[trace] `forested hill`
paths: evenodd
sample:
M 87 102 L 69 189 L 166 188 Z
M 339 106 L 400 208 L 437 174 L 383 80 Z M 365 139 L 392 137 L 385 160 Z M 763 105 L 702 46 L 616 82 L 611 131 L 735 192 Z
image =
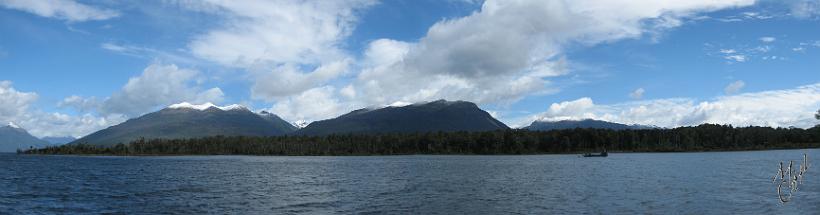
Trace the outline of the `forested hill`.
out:
M 578 129 L 543 131 L 513 130 L 502 130 L 478 132 L 440 132 L 370 135 L 356 134 L 318 136 L 238 137 L 228 137 L 220 136 L 191 139 L 157 140 L 140 140 L 127 144 L 121 144 L 111 147 L 103 147 L 79 144 L 25 151 L 30 154 L 98 154 L 121 155 L 214 155 L 218 154 L 255 155 L 384 155 L 407 154 L 523 154 L 574 153 L 600 150 L 605 148 L 610 151 L 643 152 L 717 151 L 804 148 L 820 148 L 820 126 L 809 129 L 791 128 L 748 127 L 738 128 L 727 126 L 705 124 L 700 126 L 669 129 L 623 130 L 593 129 Z
M 442 131 L 446 132 L 463 131 L 490 131 L 500 129 L 509 129 L 506 125 L 492 117 L 489 113 L 481 109 L 474 103 L 462 101 L 451 101 L 440 100 L 431 102 L 394 107 L 387 107 L 375 109 L 360 109 L 332 119 L 317 121 L 310 124 L 306 127 L 296 131 L 295 135 L 320 136 L 334 134 L 369 134 L 373 135 L 391 133 L 409 133 Z
M 567 129 L 582 128 L 587 128 L 610 129 L 615 130 L 638 129 L 649 129 L 658 128 L 653 126 L 639 125 L 629 125 L 598 120 L 588 119 L 582 120 L 572 120 L 550 121 L 535 121 L 531 123 L 532 124 L 523 129 L 532 130 L 544 131 L 555 130 Z
M 121 143 L 127 143 L 144 138 L 152 139 L 157 138 L 193 138 L 220 135 L 255 136 L 268 136 L 281 135 L 292 132 L 297 129 L 275 115 L 266 112 L 257 114 L 242 106 L 220 107 L 209 104 L 198 107 L 185 103 L 171 106 L 158 111 L 141 116 L 96 132 L 74 141 L 68 145 L 83 144 L 96 145 L 104 147 L 111 146 Z

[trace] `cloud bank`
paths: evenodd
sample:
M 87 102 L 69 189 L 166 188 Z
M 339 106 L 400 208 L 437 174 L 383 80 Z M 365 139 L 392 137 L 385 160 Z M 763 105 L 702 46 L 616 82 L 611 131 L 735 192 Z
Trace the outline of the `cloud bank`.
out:
M 358 64 L 359 68 L 353 81 L 345 86 L 333 87 L 344 91 L 325 93 L 342 95 L 337 102 L 355 105 L 335 104 L 341 106 L 370 106 L 390 104 L 396 102 L 414 102 L 441 99 L 474 101 L 480 104 L 511 104 L 528 95 L 554 93 L 561 89 L 552 86 L 550 79 L 570 73 L 569 66 L 572 62 L 563 57 L 565 48 L 573 46 L 591 46 L 596 44 L 659 34 L 665 30 L 682 25 L 683 20 L 704 12 L 752 5 L 754 0 L 711 1 L 707 0 L 685 1 L 600 1 L 586 0 L 564 1 L 500 1 L 490 0 L 484 2 L 480 10 L 466 17 L 443 20 L 430 27 L 426 35 L 417 41 L 400 41 L 388 38 L 377 39 L 370 43 Z M 232 54 L 218 58 L 223 62 L 243 65 L 251 62 L 243 59 L 267 60 L 280 59 L 295 63 L 317 62 L 327 58 L 326 54 L 317 55 L 309 48 L 298 48 L 296 53 L 306 53 L 302 56 L 282 55 L 275 51 L 269 54 L 256 50 L 262 47 L 275 47 L 292 41 L 278 39 L 264 40 L 250 39 L 264 45 L 236 53 L 257 53 L 253 55 Z M 302 89 L 288 92 L 254 86 L 254 95 L 272 100 L 284 96 L 274 106 L 293 104 L 291 100 L 307 96 L 304 92 L 316 89 L 328 89 L 318 84 L 333 79 L 323 75 L 311 75 L 314 71 L 304 75 L 280 69 L 278 74 L 269 77 L 294 77 L 300 83 L 304 79 L 315 80 Z M 338 43 L 320 40 L 313 42 L 335 53 Z M 244 33 L 269 35 L 251 37 L 278 38 L 279 33 L 244 30 Z M 344 25 L 329 25 L 330 32 L 343 32 L 351 22 L 340 22 Z M 335 20 L 350 20 L 346 9 L 343 13 L 331 13 Z M 305 116 L 305 118 L 288 120 L 316 120 L 319 116 Z M 332 33 L 330 38 L 343 38 L 345 34 Z M 264 22 L 250 25 L 264 27 Z M 263 82 L 256 82 L 255 86 L 267 85 Z M 205 54 L 208 58 L 216 56 Z M 300 44 L 301 38 L 294 44 Z
M 631 124 L 655 125 L 665 127 L 693 126 L 705 123 L 728 124 L 739 126 L 761 126 L 784 127 L 794 126 L 806 128 L 816 125 L 813 115 L 820 107 L 820 83 L 784 90 L 775 90 L 718 97 L 707 101 L 699 101 L 687 98 L 662 99 L 631 102 L 608 105 L 595 104 L 591 98 L 581 98 L 576 100 L 554 103 L 544 112 L 534 116 L 527 120 L 555 121 L 562 120 L 596 119 Z
M 127 119 L 121 115 L 114 115 L 103 117 L 99 117 L 89 114 L 83 114 L 78 116 L 74 116 L 57 112 L 46 112 L 32 107 L 38 97 L 37 93 L 31 92 L 21 92 L 12 87 L 12 82 L 8 81 L 0 81 L 0 120 L 4 125 L 8 122 L 12 122 L 20 126 L 28 131 L 33 135 L 38 137 L 51 136 L 71 136 L 78 137 L 124 121 Z

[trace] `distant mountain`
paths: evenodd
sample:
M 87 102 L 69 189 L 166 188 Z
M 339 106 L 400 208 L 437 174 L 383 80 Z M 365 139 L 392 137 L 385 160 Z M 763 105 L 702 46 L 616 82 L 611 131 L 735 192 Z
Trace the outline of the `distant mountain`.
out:
M 14 152 L 18 149 L 40 148 L 45 147 L 51 145 L 47 142 L 39 139 L 31 135 L 25 130 L 21 128 L 13 123 L 10 123 L 6 126 L 0 127 L 0 152 Z
M 652 126 L 638 125 L 629 125 L 617 123 L 598 120 L 588 119 L 583 120 L 572 120 L 550 121 L 535 121 L 529 126 L 525 127 L 523 129 L 544 131 L 583 128 L 609 129 L 616 130 L 622 130 L 631 129 L 635 130 L 640 129 L 650 129 L 657 128 Z
M 120 124 L 96 132 L 72 142 L 72 144 L 113 145 L 119 143 L 128 143 L 141 138 L 150 139 L 170 139 L 191 138 L 222 135 L 227 136 L 271 136 L 284 135 L 297 129 L 273 114 L 268 113 L 256 114 L 244 107 L 236 105 L 221 107 L 212 104 L 194 105 L 186 103 L 172 105 L 167 108 L 132 119 Z
M 295 131 L 299 129 L 298 128 L 292 124 L 282 119 L 278 116 L 272 113 L 270 113 L 266 111 L 261 111 L 259 114 L 261 117 L 271 123 L 277 130 L 286 131 L 285 133 L 290 133 Z
M 473 103 L 461 101 L 451 101 L 440 100 L 432 102 L 395 107 L 387 107 L 375 109 L 360 109 L 333 119 L 318 121 L 311 123 L 303 129 L 298 130 L 295 134 L 312 136 L 334 134 L 361 133 L 405 133 L 439 131 L 487 131 L 501 129 L 509 129 L 506 125 L 496 119 Z
M 70 136 L 67 136 L 63 137 L 46 137 L 40 138 L 43 140 L 48 142 L 53 145 L 60 145 L 72 142 L 73 141 L 77 139 L 75 138 Z

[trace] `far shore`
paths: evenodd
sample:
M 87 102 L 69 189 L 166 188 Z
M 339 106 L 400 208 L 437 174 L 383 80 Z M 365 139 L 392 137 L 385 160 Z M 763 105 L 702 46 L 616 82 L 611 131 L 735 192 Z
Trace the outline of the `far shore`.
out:
M 32 154 L 9 152 L 0 152 L 0 154 L 15 154 L 25 156 L 63 156 L 96 157 L 154 157 L 207 156 L 239 156 L 280 157 L 364 157 L 387 156 L 528 156 L 551 155 L 582 155 L 589 152 L 546 153 L 528 154 L 418 154 L 356 154 L 334 155 L 283 155 L 261 154 L 85 154 L 81 153 L 71 154 Z M 735 149 L 727 150 L 717 149 L 713 150 L 673 151 L 607 151 L 610 155 L 615 154 L 661 154 L 684 153 L 711 153 L 734 152 L 778 151 L 795 150 L 809 150 L 820 149 L 820 145 L 816 147 L 800 148 L 769 148 Z M 597 153 L 595 150 L 590 153 Z

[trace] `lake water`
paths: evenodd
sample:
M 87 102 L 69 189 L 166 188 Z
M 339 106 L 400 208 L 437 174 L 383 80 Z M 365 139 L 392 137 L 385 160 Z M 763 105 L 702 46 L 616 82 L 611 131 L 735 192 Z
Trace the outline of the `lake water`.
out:
M 274 157 L 240 156 L 119 157 L 39 156 L 0 155 L 0 214 L 87 213 L 116 213 L 139 214 L 171 213 L 192 214 L 208 213 L 225 214 L 325 214 L 329 213 L 398 214 L 631 214 L 635 213 L 674 214 L 820 214 L 820 149 L 770 151 L 693 153 L 646 153 L 612 154 L 606 158 L 580 158 L 576 155 L 498 156 L 384 156 L 362 157 Z M 804 152 L 808 154 L 811 165 L 803 184 L 790 203 L 780 204 L 772 180 L 780 161 L 800 161 Z

